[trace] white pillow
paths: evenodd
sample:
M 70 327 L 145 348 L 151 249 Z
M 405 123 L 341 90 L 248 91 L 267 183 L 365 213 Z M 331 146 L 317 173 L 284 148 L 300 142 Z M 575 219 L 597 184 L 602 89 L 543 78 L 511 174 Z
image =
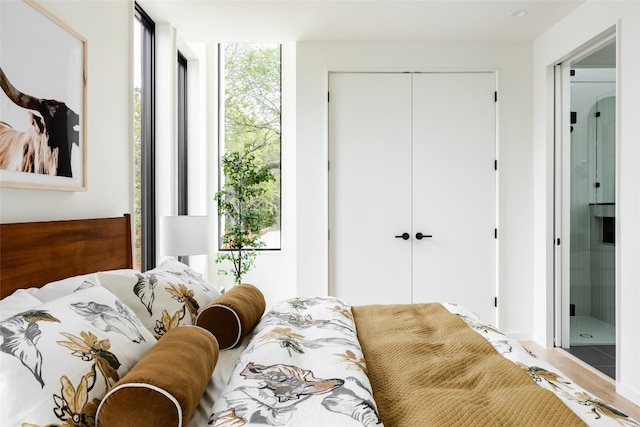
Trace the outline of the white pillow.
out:
M 34 296 L 43 302 L 48 302 L 71 293 L 81 288 L 90 287 L 99 285 L 98 274 L 97 272 L 74 276 L 56 281 L 48 283 L 35 291 Z M 137 270 L 125 269 L 120 269 L 111 271 L 115 272 L 134 272 Z
M 106 393 L 140 358 L 157 340 L 144 328 L 131 310 L 106 289 L 99 287 L 85 289 L 32 308 L 0 322 L 1 339 L 0 364 L 2 371 L 0 378 L 0 415 L 3 425 L 18 426 L 23 423 L 34 425 L 72 425 L 71 418 L 80 416 L 86 419 L 87 424 L 92 425 L 99 400 L 103 398 Z
M 167 258 L 157 267 L 144 273 L 136 272 L 100 272 L 98 275 L 101 285 L 112 292 L 133 310 L 146 328 L 158 338 L 167 331 L 182 324 L 190 325 L 194 324 L 199 310 L 220 295 L 216 288 L 201 275 L 182 263 L 172 258 Z
M 33 296 L 30 289 L 20 289 L 0 300 L 0 320 L 10 317 L 18 313 L 29 309 L 42 303 L 35 296 Z

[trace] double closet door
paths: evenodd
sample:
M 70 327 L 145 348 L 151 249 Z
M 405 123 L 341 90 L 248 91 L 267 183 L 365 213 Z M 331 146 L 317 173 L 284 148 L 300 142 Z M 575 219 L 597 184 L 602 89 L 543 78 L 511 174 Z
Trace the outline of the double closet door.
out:
M 495 93 L 495 75 L 491 73 L 331 73 L 329 79 L 330 100 L 329 105 L 329 282 L 330 294 L 356 304 L 414 303 L 440 301 L 464 304 L 491 322 L 495 321 L 496 273 L 496 248 Z

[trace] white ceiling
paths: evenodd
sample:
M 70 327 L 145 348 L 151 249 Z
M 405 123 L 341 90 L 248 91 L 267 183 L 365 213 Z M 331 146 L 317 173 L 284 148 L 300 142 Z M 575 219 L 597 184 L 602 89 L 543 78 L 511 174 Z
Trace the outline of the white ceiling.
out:
M 538 0 L 528 1 L 506 0 L 497 1 L 475 0 L 297 0 L 274 1 L 270 0 L 236 0 L 232 1 L 204 0 L 139 0 L 142 7 L 157 21 L 167 20 L 176 28 L 183 39 L 188 42 L 203 42 L 208 41 L 241 42 L 334 41 L 452 40 L 457 41 L 529 41 L 534 39 L 582 4 L 585 0 Z M 511 13 L 522 9 L 527 12 L 523 17 L 512 17 Z

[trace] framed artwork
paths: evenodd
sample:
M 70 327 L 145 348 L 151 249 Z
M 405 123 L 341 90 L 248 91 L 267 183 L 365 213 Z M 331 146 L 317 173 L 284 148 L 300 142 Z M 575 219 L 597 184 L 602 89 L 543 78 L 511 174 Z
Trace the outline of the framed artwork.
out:
M 0 185 L 4 187 L 14 187 L 74 191 L 86 191 L 86 39 L 32 0 L 13 1 L 0 1 L 0 118 Z

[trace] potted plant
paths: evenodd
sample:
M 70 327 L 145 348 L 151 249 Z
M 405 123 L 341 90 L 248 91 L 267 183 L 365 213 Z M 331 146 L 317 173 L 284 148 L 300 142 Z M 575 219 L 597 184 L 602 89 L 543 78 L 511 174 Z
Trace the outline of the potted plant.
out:
M 270 213 L 268 203 L 264 196 L 266 192 L 265 183 L 276 180 L 268 165 L 262 165 L 257 161 L 253 147 L 249 144 L 245 144 L 242 151 L 228 151 L 223 155 L 221 162 L 224 178 L 224 184 L 214 197 L 218 204 L 218 214 L 223 220 L 223 228 L 221 237 L 222 249 L 218 254 L 215 261 L 219 264 L 229 260 L 233 268 L 219 270 L 220 274 L 233 274 L 234 284 L 242 283 L 242 278 L 254 265 L 257 254 L 256 250 L 266 245 L 260 239 L 260 231 L 273 225 L 273 217 Z

